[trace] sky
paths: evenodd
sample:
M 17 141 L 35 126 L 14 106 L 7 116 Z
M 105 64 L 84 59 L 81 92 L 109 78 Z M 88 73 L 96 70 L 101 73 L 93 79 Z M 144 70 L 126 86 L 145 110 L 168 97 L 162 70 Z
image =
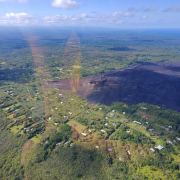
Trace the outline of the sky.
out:
M 93 26 L 97 27 L 120 28 L 180 28 L 180 0 L 0 0 L 0 25 L 3 26 Z

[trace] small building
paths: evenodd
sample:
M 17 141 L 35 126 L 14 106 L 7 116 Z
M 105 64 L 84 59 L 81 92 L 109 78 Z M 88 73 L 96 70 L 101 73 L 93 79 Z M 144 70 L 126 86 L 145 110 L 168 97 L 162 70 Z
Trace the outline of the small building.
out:
M 144 153 L 142 152 L 140 152 L 140 155 L 144 155 Z
M 154 131 L 154 129 L 149 129 L 149 131 L 153 133 Z
M 69 142 L 68 141 L 64 144 L 67 145 Z
M 47 140 L 45 141 L 46 145 L 49 141 Z
M 137 121 L 132 121 L 135 123 L 139 125 L 141 125 L 141 123 Z
M 126 114 L 126 112 L 123 112 L 123 114 Z
M 96 149 L 99 149 L 99 146 L 95 146 Z
M 108 126 L 108 123 L 105 123 L 105 126 Z
M 60 141 L 59 143 L 56 143 L 56 147 L 57 146 L 61 145 Z
M 102 110 L 102 108 L 99 108 L 99 110 Z
M 29 98 L 26 98 L 27 101 L 29 101 Z
M 110 148 L 108 148 L 108 151 L 111 152 L 113 150 Z
M 101 132 L 104 133 L 105 133 L 105 130 L 102 129 Z
M 70 148 L 73 144 L 72 142 L 70 145 Z
M 163 148 L 163 147 L 159 145 L 160 146 L 154 147 L 157 149 L 162 150 Z
M 166 142 L 170 144 L 171 144 L 173 143 L 169 140 L 169 141 Z
M 180 138 L 176 137 L 177 140 L 180 141 Z
M 113 123 L 113 126 L 116 126 L 116 123 Z
M 67 112 L 71 115 L 73 113 L 71 112 Z
M 89 128 L 89 132 L 91 133 L 92 132 Z
M 149 149 L 153 152 L 154 152 L 156 151 L 152 148 Z
M 55 123 L 56 127 L 59 123 Z
M 143 118 L 148 119 L 149 119 L 147 116 L 143 115 Z
M 108 119 L 108 117 L 104 118 L 107 119 Z
M 128 133 L 130 133 L 130 131 L 125 131 Z
M 115 110 L 112 110 L 112 112 L 115 112 Z
M 53 118 L 49 117 L 48 120 L 51 120 Z
M 87 134 L 85 133 L 80 133 L 84 136 L 87 136 Z

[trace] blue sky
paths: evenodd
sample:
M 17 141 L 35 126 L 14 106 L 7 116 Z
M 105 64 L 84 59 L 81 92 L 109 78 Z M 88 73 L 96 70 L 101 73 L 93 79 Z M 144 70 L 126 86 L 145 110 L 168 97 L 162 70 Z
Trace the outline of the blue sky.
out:
M 136 0 L 0 0 L 0 25 L 7 26 L 11 25 L 14 26 L 97 26 L 101 27 L 124 28 L 180 28 L 180 0 Z

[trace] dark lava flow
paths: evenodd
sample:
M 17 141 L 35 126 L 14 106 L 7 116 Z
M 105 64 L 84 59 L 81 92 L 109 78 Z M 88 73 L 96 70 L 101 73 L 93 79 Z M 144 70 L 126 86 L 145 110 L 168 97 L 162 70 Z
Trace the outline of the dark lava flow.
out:
M 120 101 L 128 104 L 129 105 L 140 103 L 142 102 L 161 106 L 178 111 L 180 111 L 180 62 L 167 62 L 165 63 L 149 63 L 137 64 L 121 69 L 117 70 L 113 70 L 109 72 L 101 74 L 89 76 L 81 79 L 79 88 L 77 93 L 83 98 L 87 98 L 90 103 L 99 103 L 103 104 L 110 105 L 114 102 Z M 52 82 L 45 85 L 46 86 L 59 87 L 63 90 L 71 90 L 69 80 L 61 80 L 57 82 Z

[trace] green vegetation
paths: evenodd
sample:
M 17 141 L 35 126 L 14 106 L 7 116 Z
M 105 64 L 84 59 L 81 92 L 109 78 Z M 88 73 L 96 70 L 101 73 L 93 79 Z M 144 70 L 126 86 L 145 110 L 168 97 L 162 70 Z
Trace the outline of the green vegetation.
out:
M 89 180 L 98 179 L 102 180 L 125 179 L 131 180 L 158 179 L 179 179 L 180 157 L 180 113 L 175 111 L 154 105 L 143 103 L 130 106 L 122 102 L 115 102 L 111 106 L 107 106 L 100 104 L 88 104 L 87 100 L 80 98 L 77 94 L 67 91 L 63 91 L 57 87 L 50 86 L 46 87 L 46 82 L 61 79 L 69 78 L 71 70 L 75 64 L 76 49 L 81 45 L 82 56 L 81 65 L 81 77 L 124 67 L 136 62 L 151 62 L 176 61 L 179 54 L 179 44 L 171 41 L 164 35 L 158 37 L 149 33 L 141 34 L 140 38 L 135 38 L 136 34 L 129 34 L 123 31 L 121 35 L 115 30 L 107 35 L 104 31 L 95 33 L 76 31 L 81 40 L 76 39 L 73 50 L 67 43 L 71 31 L 63 30 L 59 31 L 52 31 L 49 36 L 44 32 L 36 32 L 39 37 L 34 43 L 40 48 L 39 52 L 31 52 L 29 46 L 32 42 L 27 42 L 15 32 L 17 39 L 11 38 L 11 43 L 0 33 L 0 51 L 1 55 L 0 60 L 0 173 L 0 179 L 25 180 L 37 179 L 42 180 L 49 179 L 53 180 L 60 179 L 68 180 L 84 179 Z M 155 148 L 160 145 L 164 148 L 161 150 Z M 171 52 L 165 49 L 171 46 Z M 137 120 L 140 124 L 133 122 Z M 69 42 L 73 41 L 70 37 Z M 150 41 L 151 37 L 155 40 Z

